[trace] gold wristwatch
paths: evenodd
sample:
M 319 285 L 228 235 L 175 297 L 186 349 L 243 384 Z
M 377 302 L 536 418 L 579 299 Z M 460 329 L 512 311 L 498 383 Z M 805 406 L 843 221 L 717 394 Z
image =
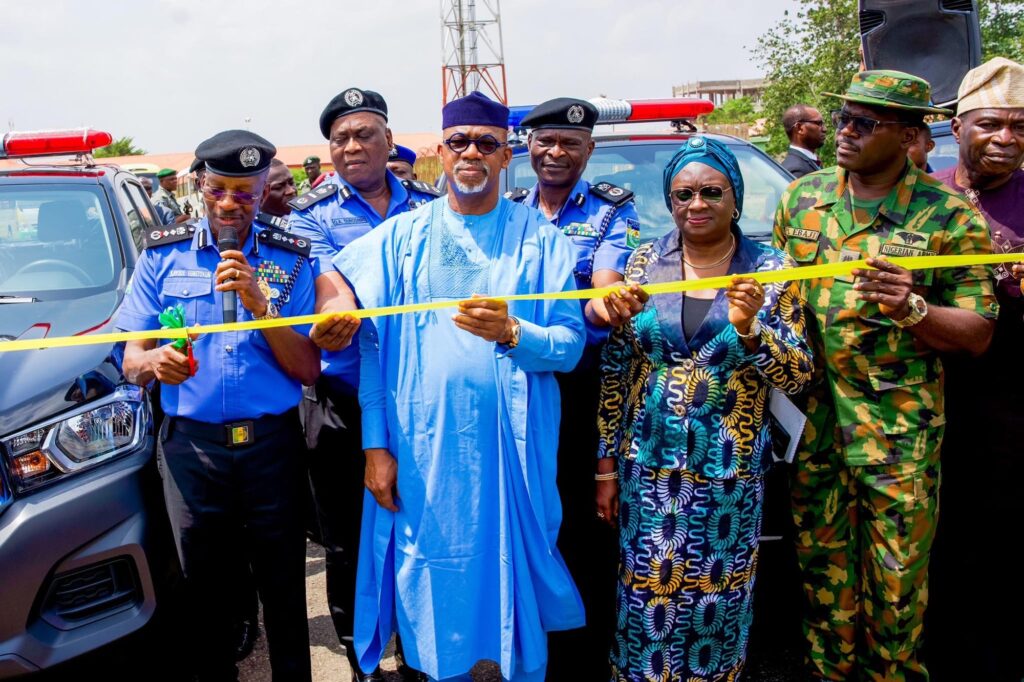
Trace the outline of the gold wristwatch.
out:
M 511 320 L 512 324 L 510 340 L 505 344 L 510 350 L 515 348 L 520 343 L 522 328 L 521 330 L 521 325 L 518 319 L 510 315 L 509 319 Z
M 253 320 L 264 320 L 277 319 L 279 316 L 279 311 L 275 304 L 269 301 L 268 301 L 266 310 L 264 315 L 259 317 L 254 317 Z
M 915 293 L 911 293 L 908 298 L 909 312 L 904 318 L 894 321 L 897 326 L 901 328 L 905 328 L 910 327 L 919 323 L 926 317 L 928 310 L 927 304 L 923 297 Z

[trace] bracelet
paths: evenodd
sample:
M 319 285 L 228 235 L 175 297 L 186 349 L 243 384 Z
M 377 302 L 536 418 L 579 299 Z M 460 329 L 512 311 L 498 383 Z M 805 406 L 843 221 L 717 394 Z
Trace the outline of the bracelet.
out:
M 605 481 L 616 480 L 620 477 L 617 471 L 611 471 L 613 472 L 601 473 L 595 473 L 594 477 L 595 481 Z

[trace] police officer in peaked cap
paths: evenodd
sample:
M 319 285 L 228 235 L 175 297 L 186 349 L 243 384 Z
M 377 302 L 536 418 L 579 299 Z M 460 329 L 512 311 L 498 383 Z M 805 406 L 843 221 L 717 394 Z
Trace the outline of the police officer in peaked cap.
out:
M 319 119 L 320 130 L 327 140 L 334 169 L 315 189 L 291 202 L 290 231 L 309 240 L 316 277 L 317 312 L 342 312 L 357 309 L 355 298 L 331 262 L 342 249 L 389 218 L 419 207 L 440 195 L 431 184 L 397 178 L 387 167 L 394 141 L 387 124 L 388 110 L 384 97 L 373 91 L 353 87 L 343 90 L 326 105 Z M 324 375 L 304 402 L 303 417 L 310 454 L 309 465 L 325 545 L 328 602 L 335 629 L 346 650 L 356 681 L 381 679 L 379 671 L 362 672 L 358 666 L 352 639 L 357 550 L 361 520 L 365 461 L 361 441 L 361 414 L 358 402 L 359 358 L 358 345 L 350 342 L 360 323 L 354 318 L 340 314 L 330 322 L 315 326 L 310 336 L 323 351 Z
M 578 586 L 586 609 L 587 625 L 580 630 L 550 633 L 548 679 L 609 679 L 608 654 L 615 625 L 614 589 L 617 573 L 617 536 L 604 519 L 594 518 L 594 454 L 597 450 L 596 428 L 600 349 L 612 326 L 619 326 L 641 310 L 647 295 L 635 287 L 618 296 L 582 302 L 587 327 L 587 347 L 575 372 L 558 375 L 563 404 L 558 457 L 558 484 L 564 516 L 557 544 Z M 639 241 L 639 222 L 631 191 L 600 177 L 592 183 L 582 178 L 595 145 L 591 134 L 599 116 L 596 108 L 585 100 L 561 97 L 537 105 L 520 123 L 530 129 L 528 144 L 531 162 L 539 182 L 530 190 L 515 188 L 508 197 L 538 209 L 573 242 L 577 261 L 575 272 L 578 288 L 606 287 L 623 281 L 627 259 Z
M 128 341 L 124 354 L 124 373 L 139 386 L 158 381 L 165 418 L 160 427 L 157 449 L 167 508 L 185 578 L 187 621 L 193 640 L 182 651 L 202 680 L 237 680 L 231 623 L 234 615 L 229 595 L 239 557 L 249 557 L 263 606 L 274 680 L 310 680 L 310 666 L 305 594 L 304 477 L 301 430 L 297 410 L 303 385 L 313 384 L 320 373 L 319 351 L 308 337 L 308 328 L 298 326 L 202 334 L 184 348 L 159 340 Z M 248 131 L 222 131 L 199 145 L 195 156 L 205 164 L 203 195 L 207 216 L 195 223 L 173 225 L 151 231 L 116 322 L 125 331 L 156 330 L 170 320 L 163 312 L 176 308 L 184 326 L 221 324 L 234 297 L 238 322 L 308 314 L 314 309 L 314 284 L 308 242 L 289 233 L 252 224 L 266 192 L 267 171 L 276 150 L 268 141 Z M 237 247 L 227 243 L 233 231 L 237 236 Z

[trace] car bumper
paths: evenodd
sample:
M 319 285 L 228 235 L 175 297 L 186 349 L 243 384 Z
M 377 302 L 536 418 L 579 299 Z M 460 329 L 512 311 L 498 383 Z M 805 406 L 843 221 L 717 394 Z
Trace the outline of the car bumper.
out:
M 115 641 L 141 628 L 150 620 L 156 607 L 156 585 L 161 583 L 173 551 L 165 525 L 153 459 L 153 438 L 145 437 L 140 447 L 129 455 L 16 500 L 0 515 L 0 679 L 48 668 Z

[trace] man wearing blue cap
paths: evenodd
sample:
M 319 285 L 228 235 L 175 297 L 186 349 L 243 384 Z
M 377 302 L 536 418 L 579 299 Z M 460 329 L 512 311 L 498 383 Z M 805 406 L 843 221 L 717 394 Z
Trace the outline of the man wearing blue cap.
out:
M 573 372 L 558 374 L 562 407 L 561 434 L 558 455 L 558 488 L 565 512 L 558 544 L 580 590 L 587 612 L 587 626 L 582 630 L 557 634 L 550 639 L 550 674 L 552 678 L 606 679 L 609 675 L 608 653 L 615 627 L 615 591 L 618 543 L 609 521 L 595 516 L 593 456 L 597 449 L 597 399 L 600 392 L 598 362 L 608 331 L 642 310 L 645 293 L 623 287 L 624 294 L 582 302 L 586 322 L 587 344 L 583 357 Z M 528 140 L 531 163 L 539 181 L 532 190 L 516 188 L 508 196 L 540 211 L 571 240 L 575 252 L 577 288 L 585 289 L 622 283 L 627 260 L 639 239 L 639 222 L 631 191 L 603 181 L 592 184 L 582 177 L 595 146 L 591 135 L 599 113 L 591 102 L 563 96 L 537 105 L 521 122 L 531 130 Z
M 320 130 L 328 142 L 334 169 L 314 190 L 291 201 L 290 231 L 309 240 L 316 278 L 317 312 L 352 310 L 356 306 L 351 294 L 330 260 L 388 218 L 406 212 L 439 196 L 439 192 L 429 184 L 398 179 L 386 168 L 393 141 L 387 122 L 388 109 L 384 97 L 373 91 L 349 87 L 331 100 L 320 115 Z M 323 351 L 323 376 L 303 403 L 303 416 L 310 456 L 310 472 L 326 555 L 327 597 L 332 620 L 340 641 L 345 645 L 356 681 L 380 679 L 372 669 L 366 674 L 358 668 L 352 644 L 353 609 L 362 494 L 363 457 L 359 427 L 361 419 L 357 395 L 359 383 L 359 347 L 349 344 L 359 322 L 351 317 L 338 316 L 313 328 L 312 339 Z
M 393 632 L 400 634 L 409 664 L 436 680 L 470 680 L 469 671 L 478 660 L 497 660 L 505 680 L 542 681 L 545 673 L 547 632 L 583 625 L 581 601 L 556 547 L 561 511 L 555 482 L 559 411 L 558 387 L 553 372 L 571 370 L 579 360 L 586 337 L 579 304 L 571 300 L 495 301 L 484 296 L 574 290 L 574 256 L 570 242 L 537 212 L 500 197 L 500 175 L 512 156 L 507 144 L 507 108 L 477 93 L 449 103 L 443 110 L 444 144 L 439 147 L 450 195 L 391 220 L 350 245 L 334 259 L 334 265 L 351 284 L 362 307 L 449 300 L 456 313 L 428 311 L 375 319 L 361 328 L 362 369 L 360 391 L 367 465 L 356 613 L 356 644 L 363 669 L 375 666 Z
M 395 176 L 401 180 L 417 180 L 417 175 L 414 169 L 417 157 L 416 153 L 411 149 L 401 145 L 395 144 L 390 152 L 387 167 Z
M 128 341 L 124 354 L 124 373 L 133 383 L 144 386 L 159 380 L 164 418 L 157 440 L 165 500 L 185 579 L 192 644 L 184 649 L 201 680 L 236 680 L 233 612 L 232 593 L 240 557 L 249 558 L 262 603 L 274 680 L 309 680 L 311 675 L 306 611 L 303 519 L 306 484 L 298 410 L 302 386 L 314 383 L 320 371 L 318 351 L 302 326 L 208 334 L 181 348 L 154 340 Z M 253 223 L 266 192 L 267 172 L 276 150 L 266 139 L 245 130 L 223 131 L 200 144 L 195 152 L 207 170 L 202 192 L 208 216 L 197 223 L 151 230 L 115 324 L 124 331 L 156 330 L 166 323 L 166 309 L 177 309 L 186 326 L 219 324 L 228 318 L 234 302 L 238 322 L 310 314 L 315 303 L 308 242 L 286 232 Z

